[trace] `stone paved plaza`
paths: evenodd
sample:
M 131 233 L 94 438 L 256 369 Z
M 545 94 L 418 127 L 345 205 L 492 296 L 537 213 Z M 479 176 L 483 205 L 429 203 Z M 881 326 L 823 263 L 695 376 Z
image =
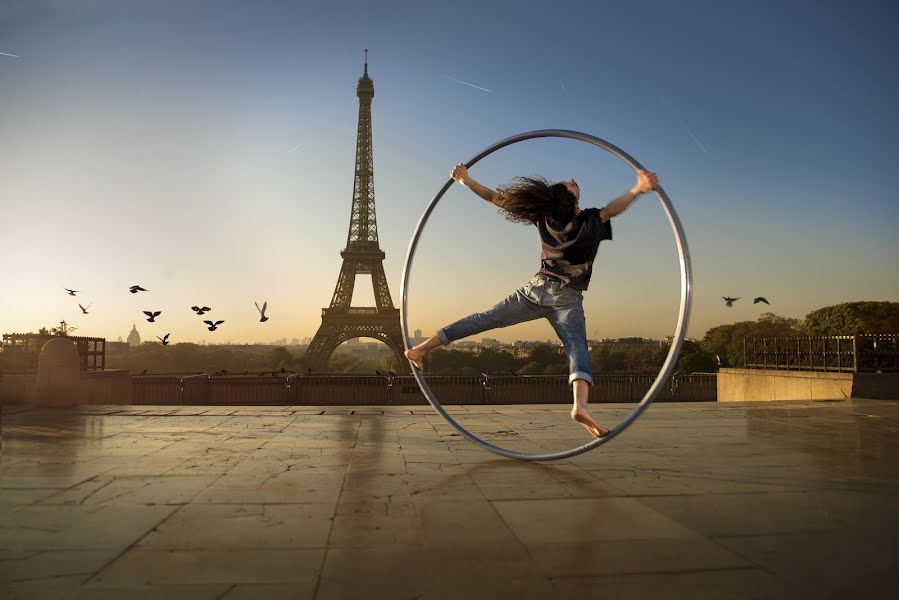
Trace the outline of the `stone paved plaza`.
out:
M 847 400 L 843 401 L 739 404 L 656 404 L 624 434 L 589 454 L 556 463 L 522 463 L 486 453 L 462 438 L 429 407 L 92 407 L 51 411 L 7 406 L 3 413 L 0 478 L 0 598 L 233 599 L 246 598 L 360 599 L 601 598 L 887 598 L 899 577 L 899 402 Z M 526 451 L 556 450 L 585 443 L 587 432 L 568 421 L 565 406 L 451 407 L 460 422 L 497 444 Z M 593 409 L 606 425 L 621 419 L 629 407 L 603 404 Z

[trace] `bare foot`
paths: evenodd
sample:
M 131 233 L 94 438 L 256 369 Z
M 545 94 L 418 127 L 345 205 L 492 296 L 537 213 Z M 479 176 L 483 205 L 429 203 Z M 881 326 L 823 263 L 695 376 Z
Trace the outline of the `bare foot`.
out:
M 404 354 L 408 360 L 410 360 L 415 367 L 421 371 L 423 371 L 421 360 L 424 355 L 424 352 L 418 351 L 413 348 L 405 351 Z
M 582 425 L 596 438 L 600 438 L 609 433 L 609 428 L 604 427 L 594 420 L 591 415 L 587 412 L 586 408 L 580 408 L 576 407 L 571 409 L 571 418 Z

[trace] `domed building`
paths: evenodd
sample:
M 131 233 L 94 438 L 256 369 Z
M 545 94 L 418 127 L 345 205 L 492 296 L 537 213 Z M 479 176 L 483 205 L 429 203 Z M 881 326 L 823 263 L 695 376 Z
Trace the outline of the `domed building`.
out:
M 136 322 L 128 336 L 127 342 L 130 347 L 135 347 L 140 346 L 141 342 L 140 336 L 136 328 Z

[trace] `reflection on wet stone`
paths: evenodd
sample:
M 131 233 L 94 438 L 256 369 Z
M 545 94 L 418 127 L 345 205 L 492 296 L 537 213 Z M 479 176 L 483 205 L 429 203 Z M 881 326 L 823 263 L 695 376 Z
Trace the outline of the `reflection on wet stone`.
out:
M 593 453 L 548 465 L 501 459 L 470 444 L 430 410 L 416 407 L 341 408 L 317 407 L 83 407 L 41 411 L 19 406 L 3 411 L 0 465 L 0 597 L 259 598 L 584 598 L 596 590 L 620 598 L 820 598 L 843 592 L 867 598 L 884 597 L 898 571 L 899 411 L 895 402 L 852 400 L 828 403 L 805 402 L 732 405 L 667 404 L 655 406 L 624 435 Z M 558 406 L 452 407 L 457 419 L 492 442 L 531 452 L 553 451 L 586 441 Z M 612 404 L 601 408 L 607 423 L 622 418 L 628 408 Z

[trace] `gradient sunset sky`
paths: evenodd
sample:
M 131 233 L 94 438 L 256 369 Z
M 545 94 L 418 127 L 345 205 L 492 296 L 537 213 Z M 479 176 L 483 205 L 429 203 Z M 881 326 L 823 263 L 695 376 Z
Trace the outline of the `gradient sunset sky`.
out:
M 5 1 L 0 4 L 0 220 L 2 226 L 0 332 L 32 331 L 66 320 L 82 335 L 124 338 L 135 321 L 145 341 L 171 332 L 171 340 L 248 343 L 313 336 L 334 290 L 349 229 L 358 109 L 355 87 L 369 48 L 369 72 L 374 81 L 373 124 L 377 222 L 393 299 L 398 307 L 401 273 L 410 236 L 429 200 L 447 180 L 450 169 L 495 141 L 523 131 L 548 128 L 576 129 L 607 139 L 659 173 L 685 228 L 695 271 L 695 301 L 688 336 L 701 337 L 710 326 L 755 318 L 766 310 L 797 319 L 822 306 L 854 300 L 899 300 L 899 206 L 894 179 L 899 135 L 897 4 L 885 1 L 605 1 L 403 2 Z M 527 281 L 540 266 L 536 230 L 507 222 L 488 204 L 456 185 L 433 214 L 417 254 L 410 298 L 410 325 L 428 332 L 469 313 L 487 308 Z M 614 241 L 602 243 L 585 303 L 589 337 L 663 337 L 673 333 L 680 291 L 673 236 L 657 200 L 648 194 L 613 222 Z M 564 139 L 520 143 L 481 162 L 470 174 L 493 187 L 519 174 L 576 179 L 582 188 L 582 207 L 602 206 L 633 183 L 628 166 L 595 148 Z M 483 334 L 501 340 L 554 338 L 548 322 L 540 321 Z M 354 306 L 374 305 L 369 278 L 358 277 Z M 260 324 L 253 302 L 266 300 L 271 320 Z M 200 321 L 210 316 L 227 322 L 213 334 Z M 194 303 L 214 308 L 205 318 L 192 314 Z M 162 310 L 153 325 L 140 312 Z M 133 296 L 127 288 L 136 283 L 150 291 Z M 768 297 L 772 306 L 752 305 L 757 295 Z M 743 297 L 729 310 L 723 295 Z M 85 290 L 73 299 L 62 288 Z M 77 302 L 94 304 L 83 316 Z

